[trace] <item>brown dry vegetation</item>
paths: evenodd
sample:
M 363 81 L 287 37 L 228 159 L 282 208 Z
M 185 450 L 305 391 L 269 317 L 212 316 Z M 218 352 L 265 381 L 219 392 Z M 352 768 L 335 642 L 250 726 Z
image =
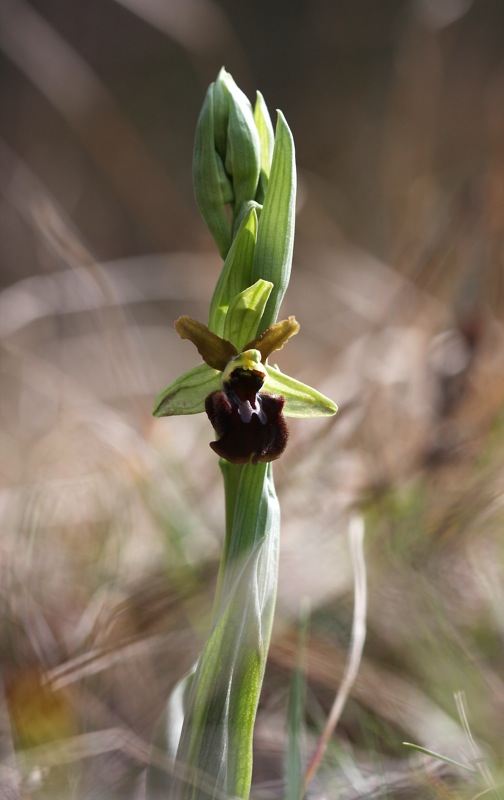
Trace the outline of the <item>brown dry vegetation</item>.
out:
M 295 267 L 284 311 L 299 318 L 302 333 L 279 356 L 280 367 L 333 397 L 341 409 L 334 421 L 292 421 L 290 445 L 275 469 L 282 510 L 282 552 L 277 620 L 258 721 L 254 797 L 281 798 L 287 695 L 298 654 L 298 618 L 305 597 L 313 614 L 304 662 L 307 679 L 306 752 L 310 754 L 344 670 L 352 616 L 352 575 L 346 534 L 351 513 L 364 515 L 369 599 L 367 640 L 360 672 L 310 797 L 473 797 L 502 783 L 504 726 L 504 266 L 504 10 L 499 1 L 312 3 L 144 2 L 137 0 L 4 0 L 0 10 L 1 83 L 0 162 L 0 359 L 2 398 L 0 409 L 0 653 L 2 676 L 0 715 L 0 798 L 142 799 L 144 765 L 163 756 L 150 748 L 152 733 L 169 691 L 197 655 L 208 621 L 223 525 L 222 491 L 208 421 L 202 417 L 152 421 L 153 396 L 177 374 L 196 363 L 192 348 L 177 339 L 171 323 L 182 312 L 203 320 L 220 265 L 192 201 L 190 171 L 193 130 L 206 87 L 223 63 L 252 98 L 256 88 L 285 112 L 297 142 L 300 188 Z M 475 775 L 406 750 L 405 739 L 467 764 L 481 770 Z M 459 693 L 463 693 L 474 748 L 460 718 Z

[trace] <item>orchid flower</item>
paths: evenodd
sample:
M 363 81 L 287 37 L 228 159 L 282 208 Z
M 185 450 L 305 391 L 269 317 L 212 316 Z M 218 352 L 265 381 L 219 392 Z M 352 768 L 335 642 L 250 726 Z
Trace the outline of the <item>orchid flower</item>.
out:
M 299 325 L 293 316 L 269 326 L 262 334 L 239 346 L 213 332 L 205 325 L 187 316 L 181 316 L 174 324 L 180 338 L 188 339 L 195 345 L 204 361 L 203 365 L 187 372 L 167 387 L 157 398 L 154 411 L 155 416 L 196 413 L 205 410 L 218 436 L 210 446 L 221 457 L 234 464 L 268 462 L 277 459 L 286 448 L 288 433 L 284 416 L 301 417 L 331 416 L 337 409 L 335 404 L 314 389 L 280 372 L 278 368 L 268 365 L 267 361 L 272 352 L 281 349 L 288 340 L 299 331 Z M 239 305 L 241 311 L 248 302 L 248 309 L 256 319 L 270 294 L 272 284 L 260 280 L 257 285 L 241 293 L 240 304 L 230 303 L 230 314 Z M 240 339 L 249 332 L 249 327 L 243 324 Z

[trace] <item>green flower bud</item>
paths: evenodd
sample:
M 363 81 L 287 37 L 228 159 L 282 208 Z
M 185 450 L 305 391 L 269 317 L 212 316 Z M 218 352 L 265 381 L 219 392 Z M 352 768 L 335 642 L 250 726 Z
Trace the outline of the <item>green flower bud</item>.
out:
M 226 172 L 223 161 L 215 145 L 214 96 L 213 84 L 209 88 L 197 123 L 194 150 L 193 165 L 193 176 L 195 196 L 198 207 L 216 243 L 222 257 L 225 258 L 231 243 L 231 228 L 227 210 L 227 206 L 233 202 L 233 190 L 232 183 Z
M 233 228 L 242 204 L 255 200 L 261 168 L 261 141 L 250 103 L 229 74 L 222 68 L 215 83 L 210 86 L 196 128 L 193 177 L 196 201 L 223 258 L 227 255 L 231 242 Z
M 225 163 L 227 173 L 231 176 L 234 192 L 234 217 L 239 211 L 242 203 L 255 199 L 261 166 L 261 145 L 251 105 L 242 91 L 238 88 L 229 74 L 221 70 L 219 77 L 223 82 L 229 97 L 229 114 L 227 144 Z

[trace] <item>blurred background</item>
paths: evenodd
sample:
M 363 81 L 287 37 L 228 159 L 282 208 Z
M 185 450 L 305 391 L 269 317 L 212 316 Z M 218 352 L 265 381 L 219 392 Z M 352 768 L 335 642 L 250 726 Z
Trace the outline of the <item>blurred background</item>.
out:
M 334 398 L 341 410 L 330 422 L 292 420 L 289 449 L 275 467 L 284 523 L 277 619 L 258 722 L 253 796 L 281 798 L 287 698 L 297 657 L 300 607 L 308 598 L 312 617 L 304 664 L 307 680 L 305 753 L 311 752 L 342 676 L 351 630 L 354 581 L 346 536 L 351 514 L 364 518 L 369 597 L 368 634 L 361 670 L 311 797 L 473 797 L 502 783 L 504 724 L 503 498 L 504 472 L 504 6 L 500 0 L 362 0 L 347 2 L 181 0 L 0 0 L 0 604 L 1 710 L 0 716 L 1 798 L 141 798 L 152 732 L 171 687 L 193 662 L 207 629 L 223 527 L 222 488 L 209 423 L 203 416 L 152 420 L 153 397 L 178 374 L 197 363 L 192 347 L 177 338 L 171 323 L 182 312 L 204 321 L 221 262 L 193 201 L 191 167 L 194 129 L 207 87 L 223 64 L 252 101 L 259 88 L 272 112 L 281 107 L 295 136 L 299 181 L 297 228 L 293 275 L 283 310 L 301 322 L 301 334 L 279 356 L 280 367 Z M 404 739 L 472 766 L 473 772 L 407 751 Z

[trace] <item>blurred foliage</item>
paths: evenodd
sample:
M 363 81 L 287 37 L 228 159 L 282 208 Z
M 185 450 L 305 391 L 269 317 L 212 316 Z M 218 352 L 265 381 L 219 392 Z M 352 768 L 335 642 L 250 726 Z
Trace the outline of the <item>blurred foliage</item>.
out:
M 0 366 L 1 662 L 3 679 L 0 777 L 5 796 L 140 799 L 144 765 L 163 757 L 149 748 L 153 726 L 171 686 L 190 666 L 205 634 L 224 519 L 217 466 L 208 444 L 213 435 L 204 417 L 152 422 L 150 412 L 156 392 L 185 368 L 185 351 L 170 324 L 181 312 L 203 319 L 220 266 L 193 201 L 190 173 L 195 123 L 206 87 L 223 63 L 251 98 L 260 86 L 269 108 L 282 107 L 296 139 L 300 186 L 294 267 L 289 300 L 302 332 L 279 357 L 280 367 L 335 399 L 341 410 L 334 422 L 291 423 L 290 443 L 275 472 L 284 515 L 279 606 L 256 737 L 255 797 L 282 797 L 287 696 L 298 653 L 298 616 L 306 595 L 314 612 L 304 658 L 307 684 L 306 757 L 310 755 L 343 673 L 351 618 L 352 577 L 345 537 L 349 510 L 360 507 L 365 517 L 369 598 L 368 639 L 358 679 L 311 796 L 473 797 L 488 784 L 400 747 L 405 739 L 465 763 L 476 758 L 453 696 L 464 690 L 470 727 L 495 783 L 501 783 L 504 700 L 502 490 L 504 484 L 503 171 L 504 8 L 500 0 L 392 0 L 339 3 L 120 0 L 4 0 L 0 5 Z

